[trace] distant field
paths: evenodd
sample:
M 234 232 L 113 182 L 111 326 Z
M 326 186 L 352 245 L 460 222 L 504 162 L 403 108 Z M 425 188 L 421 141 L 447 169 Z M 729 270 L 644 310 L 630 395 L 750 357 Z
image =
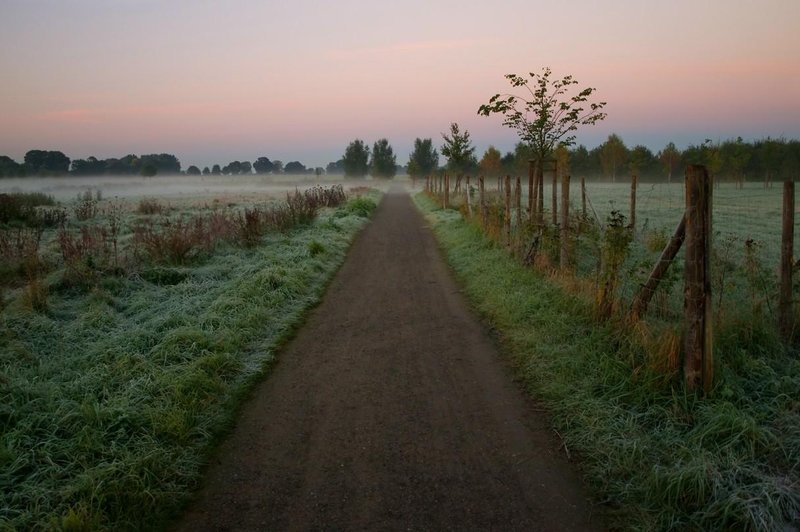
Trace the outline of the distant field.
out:
M 716 245 L 723 245 L 734 240 L 737 246 L 744 247 L 744 240 L 751 239 L 760 244 L 763 262 L 777 269 L 780 252 L 782 205 L 782 183 L 775 183 L 772 188 L 765 189 L 761 183 L 746 183 L 744 189 L 737 189 L 734 185 L 725 183 L 715 188 L 713 194 L 713 227 Z M 684 209 L 684 183 L 668 184 L 641 183 L 638 188 L 637 199 L 637 229 L 666 229 L 671 233 L 677 225 Z M 629 208 L 630 184 L 609 184 L 587 183 L 588 196 L 602 222 L 613 208 L 628 216 Z M 575 205 L 580 205 L 580 187 L 571 185 L 571 196 Z M 795 233 L 800 227 L 800 217 L 796 216 Z
M 73 199 L 88 190 L 95 192 L 99 189 L 104 198 L 118 198 L 155 197 L 165 199 L 171 199 L 184 197 L 237 195 L 246 194 L 281 194 L 296 187 L 301 190 L 317 185 L 328 186 L 334 184 L 342 184 L 346 187 L 359 186 L 369 186 L 375 188 L 383 188 L 387 185 L 387 180 L 374 180 L 370 178 L 345 180 L 342 175 L 332 176 L 279 175 L 279 176 L 241 175 L 237 176 L 159 176 L 151 177 L 129 176 L 65 177 L 0 178 L 0 193 L 27 192 L 42 192 L 48 194 L 61 201 Z
M 782 204 L 782 183 L 776 182 L 772 188 L 765 189 L 761 183 L 745 183 L 744 189 L 737 189 L 733 183 L 720 184 L 713 192 L 713 230 L 715 234 L 715 245 L 735 246 L 742 249 L 747 238 L 755 241 L 764 265 L 777 270 L 780 251 Z M 640 237 L 645 230 L 665 230 L 670 236 L 678 224 L 684 209 L 684 186 L 682 182 L 668 184 L 640 183 L 637 192 L 637 233 Z M 586 185 L 588 202 L 588 215 L 604 223 L 612 210 L 618 210 L 627 217 L 629 213 L 630 183 L 611 184 L 588 181 Z M 580 184 L 574 180 L 570 188 L 571 209 L 577 213 L 581 205 Z M 552 188 L 549 184 L 549 179 L 545 177 L 544 200 L 545 212 L 550 213 Z M 487 189 L 491 191 L 497 190 L 495 181 L 486 180 Z M 527 182 L 523 186 L 523 206 L 527 200 Z M 795 234 L 800 228 L 800 216 L 795 217 Z

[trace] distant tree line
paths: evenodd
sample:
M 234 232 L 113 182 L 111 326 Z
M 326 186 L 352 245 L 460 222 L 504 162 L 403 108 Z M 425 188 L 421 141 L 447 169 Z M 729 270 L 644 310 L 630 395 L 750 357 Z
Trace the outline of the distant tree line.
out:
M 202 169 L 191 164 L 183 173 L 180 161 L 172 154 L 127 155 L 120 158 L 99 159 L 94 157 L 72 160 L 60 151 L 32 150 L 26 153 L 23 162 L 19 163 L 7 156 L 0 156 L 0 177 L 36 176 L 157 175 L 181 174 L 192 175 L 245 175 L 258 174 L 321 175 L 325 173 L 357 178 L 369 175 L 379 178 L 390 178 L 403 171 L 414 177 L 421 177 L 436 172 L 447 171 L 459 175 L 471 174 L 492 177 L 508 174 L 527 174 L 529 161 L 536 157 L 529 145 L 519 142 L 513 150 L 504 154 L 490 145 L 478 160 L 468 131 L 461 131 L 458 124 L 451 124 L 449 132 L 442 134 L 443 143 L 437 150 L 431 138 L 417 138 L 406 166 L 398 166 L 392 146 L 384 137 L 370 146 L 358 138 L 348 144 L 341 158 L 322 167 L 307 167 L 299 161 L 284 162 L 261 156 L 254 161 L 233 161 L 223 166 L 217 164 Z M 768 181 L 800 177 L 800 141 L 768 138 L 746 143 L 741 137 L 716 143 L 709 140 L 680 149 L 671 141 L 656 153 L 641 144 L 628 147 L 619 135 L 611 134 L 603 143 L 591 150 L 583 145 L 567 148 L 562 145 L 555 148 L 549 156 L 557 162 L 561 171 L 589 178 L 601 178 L 613 182 L 636 175 L 642 180 L 669 181 L 679 178 L 686 164 L 704 164 L 711 174 L 722 180 L 741 182 L 748 180 Z M 446 163 L 440 167 L 439 154 L 446 158 Z
M 284 164 L 278 160 L 271 161 L 268 157 L 259 157 L 254 162 L 244 161 L 233 161 L 223 166 L 217 164 L 202 169 L 192 164 L 183 173 L 179 159 L 170 153 L 138 155 L 130 154 L 120 158 L 99 159 L 93 156 L 83 159 L 72 160 L 61 151 L 31 150 L 25 154 L 23 162 L 19 163 L 7 156 L 0 156 L 0 177 L 56 176 L 140 175 L 145 176 L 186 174 L 187 175 L 235 175 L 262 174 L 291 174 L 295 175 L 312 174 L 320 175 L 326 171 L 322 167 L 308 168 L 298 160 Z
M 557 148 L 552 156 L 574 176 L 598 176 L 613 182 L 621 178 L 627 178 L 634 174 L 645 180 L 658 181 L 670 181 L 674 178 L 682 179 L 683 168 L 689 164 L 704 164 L 712 175 L 724 181 L 740 182 L 748 180 L 769 181 L 800 177 L 800 141 L 768 138 L 746 143 L 741 137 L 720 142 L 705 141 L 680 150 L 671 141 L 656 153 L 641 144 L 629 148 L 617 134 L 611 134 L 604 143 L 591 150 L 582 145 L 569 150 Z
M 670 182 L 673 178 L 682 179 L 683 168 L 690 164 L 704 164 L 711 174 L 724 181 L 739 182 L 748 180 L 767 181 L 800 178 L 800 141 L 768 138 L 746 143 L 741 137 L 715 143 L 709 140 L 680 150 L 672 141 L 655 153 L 644 145 L 628 147 L 619 135 L 611 133 L 604 143 L 590 150 L 583 145 L 567 148 L 559 145 L 549 154 L 549 158 L 556 161 L 561 172 L 593 179 L 603 179 L 613 182 L 623 179 L 627 181 L 634 174 L 642 180 Z M 493 146 L 489 146 L 479 161 L 467 151 L 470 146 L 467 132 L 460 134 L 457 129 L 451 129 L 451 135 L 442 135 L 445 142 L 441 149 L 442 154 L 448 157 L 448 163 L 438 171 L 446 170 L 458 174 L 479 174 L 487 177 L 527 174 L 530 160 L 535 159 L 535 154 L 527 144 L 519 142 L 514 150 L 503 154 Z M 409 164 L 409 174 L 424 175 L 431 172 L 426 168 L 418 171 L 417 154 L 431 154 L 431 144 L 421 145 L 416 145 Z

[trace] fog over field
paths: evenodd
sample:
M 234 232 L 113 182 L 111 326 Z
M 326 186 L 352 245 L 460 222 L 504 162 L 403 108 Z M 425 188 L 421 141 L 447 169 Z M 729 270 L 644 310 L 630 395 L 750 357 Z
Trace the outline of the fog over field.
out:
M 342 176 L 317 177 L 313 176 L 265 176 L 261 175 L 237 176 L 164 176 L 152 177 L 130 176 L 106 176 L 91 177 L 42 177 L 8 178 L 0 179 L 0 193 L 29 192 L 43 192 L 60 201 L 72 199 L 90 189 L 94 193 L 99 190 L 104 198 L 122 198 L 155 197 L 164 199 L 259 193 L 275 195 L 297 188 L 301 190 L 318 185 L 329 186 L 333 184 L 343 184 L 346 188 L 362 186 L 385 188 L 389 183 L 385 180 L 374 180 L 369 177 L 361 179 L 346 179 Z

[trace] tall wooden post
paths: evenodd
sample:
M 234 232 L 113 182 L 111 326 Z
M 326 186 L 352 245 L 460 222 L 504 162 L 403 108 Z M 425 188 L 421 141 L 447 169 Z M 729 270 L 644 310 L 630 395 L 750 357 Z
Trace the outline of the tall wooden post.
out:
M 554 161 L 552 183 L 552 220 L 553 226 L 556 226 L 558 222 L 558 172 L 557 161 Z
M 542 226 L 544 217 L 544 191 L 543 187 L 544 173 L 544 160 L 539 158 L 536 168 L 536 185 L 538 190 L 537 197 L 536 218 L 538 225 Z
M 585 181 L 585 177 L 581 177 L 581 197 L 582 213 L 582 217 L 585 219 L 587 216 L 586 186 Z
M 470 176 L 466 176 L 465 189 L 465 196 L 467 208 L 467 213 L 469 218 L 472 218 L 472 209 L 470 191 Z
M 784 182 L 783 201 L 782 238 L 780 272 L 779 324 L 779 328 L 781 335 L 785 341 L 791 340 L 794 322 L 793 315 L 792 285 L 793 249 L 795 196 L 794 183 L 791 179 Z
M 630 212 L 629 225 L 631 229 L 635 230 L 636 222 L 636 194 L 637 190 L 638 178 L 636 174 L 632 174 L 631 179 L 630 206 Z
M 504 183 L 505 193 L 505 205 L 504 228 L 506 243 L 506 245 L 510 245 L 511 241 L 511 191 L 510 176 L 506 175 Z
M 515 183 L 515 196 L 516 218 L 516 231 L 518 235 L 522 225 L 521 195 L 521 178 L 517 175 Z
M 569 268 L 569 238 L 570 234 L 569 221 L 569 198 L 570 176 L 566 174 L 562 176 L 561 191 L 561 217 L 560 240 L 560 268 L 563 270 Z
M 484 177 L 480 175 L 479 180 L 479 190 L 480 212 L 482 227 L 484 232 L 486 232 L 488 223 L 488 211 L 485 198 L 485 186 Z
M 686 170 L 686 212 L 685 293 L 684 376 L 687 389 L 691 391 L 701 389 L 706 392 L 710 391 L 713 380 L 713 352 L 711 306 L 711 281 L 709 269 L 709 263 L 711 240 L 711 200 L 712 188 L 706 167 L 699 165 L 689 165 Z
M 534 160 L 529 158 L 528 163 L 528 221 L 533 222 L 535 218 L 535 201 L 536 197 L 535 174 Z

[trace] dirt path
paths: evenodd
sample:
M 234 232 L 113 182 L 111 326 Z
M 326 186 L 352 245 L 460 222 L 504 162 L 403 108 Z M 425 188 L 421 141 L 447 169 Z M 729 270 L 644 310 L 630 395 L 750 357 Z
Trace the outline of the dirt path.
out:
M 319 307 L 283 353 L 271 376 L 259 386 L 208 471 L 204 488 L 178 525 L 178 530 L 598 530 L 577 475 L 557 450 L 558 442 L 514 383 L 490 339 L 469 309 L 444 264 L 431 232 L 405 192 L 388 192 L 370 225 L 361 233 Z

